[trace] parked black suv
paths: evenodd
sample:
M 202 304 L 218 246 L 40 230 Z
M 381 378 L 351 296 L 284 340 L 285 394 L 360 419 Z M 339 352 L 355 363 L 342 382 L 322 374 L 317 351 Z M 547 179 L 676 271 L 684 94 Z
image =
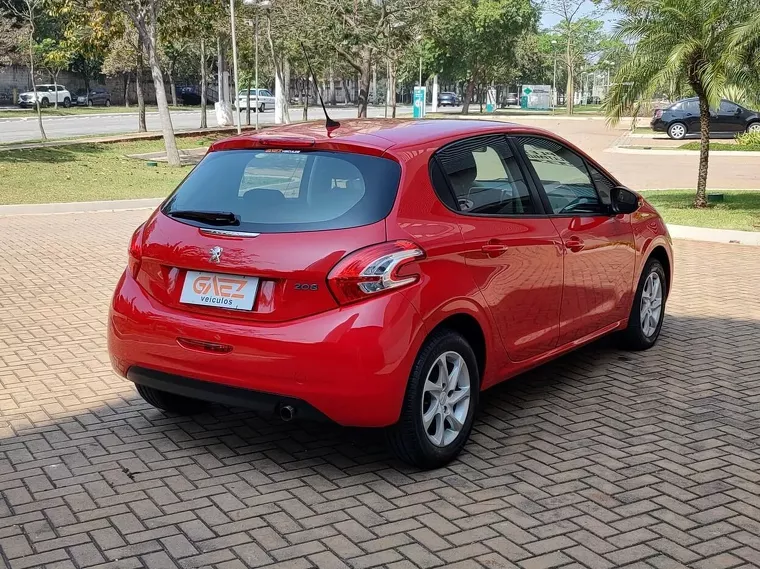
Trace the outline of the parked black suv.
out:
M 664 109 L 656 110 L 650 124 L 652 129 L 657 132 L 666 132 L 671 139 L 682 139 L 691 134 L 700 134 L 700 121 L 699 102 L 698 98 L 694 97 L 679 101 Z M 745 108 L 735 103 L 724 99 L 720 103 L 719 109 L 710 109 L 710 132 L 714 134 L 734 134 L 747 131 L 755 131 L 760 132 L 760 113 Z

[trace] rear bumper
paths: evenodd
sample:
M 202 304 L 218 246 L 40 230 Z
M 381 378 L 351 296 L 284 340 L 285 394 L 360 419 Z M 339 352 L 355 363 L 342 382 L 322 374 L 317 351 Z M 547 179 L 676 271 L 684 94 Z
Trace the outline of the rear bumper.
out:
M 323 414 L 307 403 L 299 399 L 245 389 L 212 382 L 198 380 L 139 367 L 131 366 L 127 373 L 127 379 L 138 385 L 142 385 L 166 392 L 201 400 L 231 406 L 249 408 L 266 415 L 276 414 L 281 409 L 286 406 L 294 408 L 294 415 L 300 419 L 317 420 L 323 421 L 328 419 Z
M 663 120 L 654 118 L 650 122 L 650 126 L 654 132 L 666 132 L 667 128 L 666 124 Z
M 424 336 L 421 318 L 403 294 L 392 293 L 359 303 L 286 323 L 252 323 L 226 317 L 223 309 L 214 318 L 163 306 L 145 292 L 130 275 L 124 274 L 117 287 L 109 314 L 108 345 L 112 363 L 118 373 L 138 383 L 149 381 L 169 381 L 163 374 L 171 375 L 171 385 L 182 385 L 183 381 L 203 399 L 224 403 L 256 407 L 255 400 L 264 400 L 269 409 L 288 398 L 301 402 L 341 425 L 377 427 L 393 424 L 398 418 L 412 364 Z M 225 354 L 179 343 L 179 338 L 196 342 L 205 342 L 231 347 Z M 220 385 L 239 395 L 220 400 L 216 395 Z

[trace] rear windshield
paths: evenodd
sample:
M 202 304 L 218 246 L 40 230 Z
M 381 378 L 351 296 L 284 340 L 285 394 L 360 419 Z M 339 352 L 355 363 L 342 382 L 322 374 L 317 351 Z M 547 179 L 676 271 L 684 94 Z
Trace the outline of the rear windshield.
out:
M 235 230 L 267 233 L 323 230 L 356 227 L 380 221 L 388 215 L 395 200 L 401 173 L 400 164 L 388 159 L 344 152 L 267 150 L 233 150 L 213 152 L 207 155 L 174 192 L 162 210 L 166 214 L 181 211 L 199 211 L 230 212 L 239 217 L 240 223 L 234 226 Z M 203 221 L 174 218 L 184 223 L 206 227 Z

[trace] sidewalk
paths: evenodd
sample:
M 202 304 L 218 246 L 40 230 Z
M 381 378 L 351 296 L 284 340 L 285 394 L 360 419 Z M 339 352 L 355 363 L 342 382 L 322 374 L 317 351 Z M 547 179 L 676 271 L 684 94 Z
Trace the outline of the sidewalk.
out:
M 153 131 L 144 133 L 128 133 L 109 136 L 74 138 L 70 139 L 52 140 L 47 142 L 19 143 L 0 144 L 0 151 L 44 148 L 71 145 L 95 143 L 112 143 L 136 140 L 157 140 L 163 138 L 163 134 L 159 131 Z M 192 129 L 175 131 L 175 137 L 192 136 L 217 133 L 235 133 L 237 126 L 229 127 L 211 127 L 204 129 Z M 241 131 L 248 131 L 255 130 L 254 126 L 242 125 Z M 265 129 L 271 125 L 261 125 L 260 130 Z
M 0 205 L 0 217 L 19 215 L 41 215 L 79 213 L 91 213 L 125 211 L 144 209 L 154 209 L 163 202 L 165 198 L 148 198 L 144 199 L 84 202 L 36 204 Z M 760 246 L 760 232 L 704 228 L 667 224 L 668 229 L 673 239 L 680 239 L 722 243 Z

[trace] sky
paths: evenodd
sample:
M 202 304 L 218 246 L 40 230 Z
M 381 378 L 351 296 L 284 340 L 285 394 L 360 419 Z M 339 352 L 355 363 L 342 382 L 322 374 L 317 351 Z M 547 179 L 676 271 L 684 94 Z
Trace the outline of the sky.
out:
M 554 14 L 545 11 L 542 15 L 540 27 L 542 28 L 550 28 L 557 24 L 560 20 L 560 17 Z M 602 18 L 605 23 L 604 29 L 611 32 L 615 21 L 615 14 L 611 12 L 602 13 Z M 593 12 L 596 7 L 592 2 L 586 2 L 579 12 L 580 17 L 586 16 Z

